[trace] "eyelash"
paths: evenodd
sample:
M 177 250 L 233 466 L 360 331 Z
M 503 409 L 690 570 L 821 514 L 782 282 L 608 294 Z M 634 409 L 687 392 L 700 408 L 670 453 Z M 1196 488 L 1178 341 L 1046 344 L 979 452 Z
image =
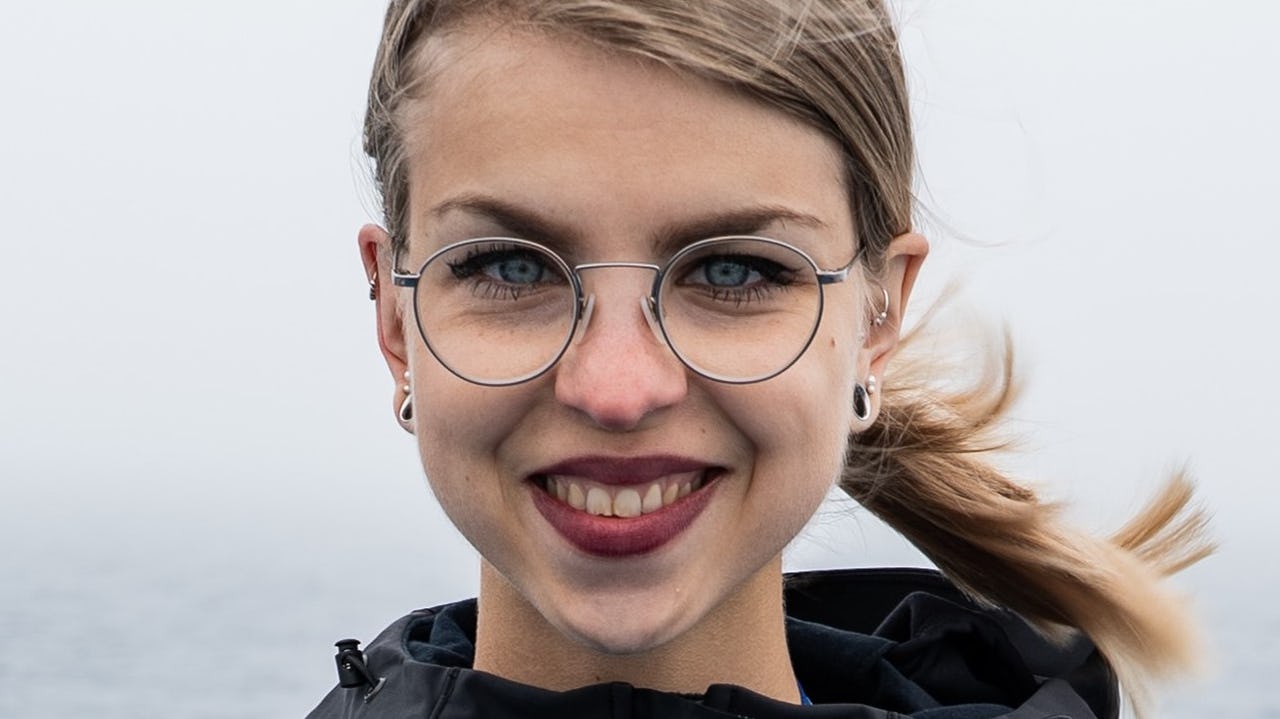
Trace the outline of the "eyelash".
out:
M 710 293 L 710 298 L 718 302 L 731 302 L 736 306 L 740 306 L 764 299 L 775 292 L 788 290 L 790 285 L 780 284 L 767 287 L 737 288 L 717 288 Z
M 694 272 L 703 271 L 708 264 L 718 262 L 728 262 L 742 265 L 750 272 L 755 272 L 761 276 L 762 283 L 745 287 L 721 287 L 708 284 L 709 294 L 712 300 L 731 302 L 738 306 L 763 299 L 774 292 L 788 290 L 794 282 L 794 271 L 774 261 L 752 255 L 742 254 L 722 254 L 704 258 L 692 268 Z
M 507 300 L 518 300 L 522 295 L 524 289 L 532 289 L 496 281 L 483 272 L 484 266 L 521 254 L 521 249 L 514 247 L 492 246 L 494 247 L 474 247 L 469 249 L 465 257 L 460 260 L 448 262 L 448 266 L 454 277 L 461 281 L 469 281 L 473 295 L 484 299 Z M 544 270 L 548 270 L 536 255 L 525 252 L 526 256 L 532 257 Z

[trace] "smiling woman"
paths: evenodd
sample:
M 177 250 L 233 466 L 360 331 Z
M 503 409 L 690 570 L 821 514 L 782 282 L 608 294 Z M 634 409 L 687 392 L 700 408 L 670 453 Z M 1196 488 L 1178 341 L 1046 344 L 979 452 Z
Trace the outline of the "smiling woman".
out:
M 829 705 L 823 717 L 1113 716 L 1117 710 L 1112 670 L 1136 696 L 1150 675 L 1184 670 L 1194 656 L 1191 627 L 1157 580 L 1203 554 L 1186 484 L 1177 482 L 1113 541 L 1095 540 L 1060 525 L 1048 507 L 982 462 L 991 427 L 1013 396 L 1006 363 L 994 381 L 959 395 L 942 395 L 898 362 L 901 320 L 929 246 L 911 225 L 913 145 L 894 28 L 877 2 L 479 2 L 392 2 L 370 92 L 365 138 L 383 196 L 386 227 L 365 226 L 358 241 L 376 301 L 379 342 L 396 384 L 391 403 L 401 425 L 415 436 L 430 486 L 451 520 L 483 557 L 479 600 L 416 613 L 391 626 L 364 656 L 348 644 L 339 658 L 345 679 L 311 716 L 802 716 L 810 703 Z M 918 545 L 947 575 L 900 572 L 810 576 L 785 590 L 780 555 L 836 483 Z

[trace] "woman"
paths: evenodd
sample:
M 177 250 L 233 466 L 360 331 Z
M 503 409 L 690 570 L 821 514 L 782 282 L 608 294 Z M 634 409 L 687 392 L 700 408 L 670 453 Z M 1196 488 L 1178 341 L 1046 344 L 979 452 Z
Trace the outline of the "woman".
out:
M 350 642 L 339 645 L 340 684 L 311 716 L 575 716 L 1090 717 L 1116 713 L 1114 672 L 1135 697 L 1149 677 L 1188 668 L 1196 654 L 1188 622 L 1157 580 L 1202 555 L 1186 483 L 1177 482 L 1114 539 L 1100 542 L 1060 525 L 1049 507 L 983 462 L 990 427 L 1011 399 L 1008 364 L 973 391 L 948 395 L 928 388 L 929 368 L 895 361 L 904 311 L 928 246 L 911 228 L 913 150 L 904 80 L 893 26 L 877 0 L 664 2 L 396 0 L 389 9 L 370 92 L 365 148 L 375 161 L 387 227 L 363 227 L 358 240 L 377 310 L 379 343 L 395 380 L 393 408 L 401 425 L 416 437 L 430 485 L 449 517 L 483 556 L 479 600 L 415 613 L 391 626 L 363 655 Z M 959 587 L 922 572 L 856 572 L 802 577 L 784 589 L 780 553 L 815 511 L 833 482 L 913 540 Z

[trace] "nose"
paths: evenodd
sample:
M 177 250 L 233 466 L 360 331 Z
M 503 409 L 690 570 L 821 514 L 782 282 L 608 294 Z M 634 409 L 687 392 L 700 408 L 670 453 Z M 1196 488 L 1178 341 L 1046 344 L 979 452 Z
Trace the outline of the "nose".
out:
M 611 431 L 628 431 L 640 427 L 646 418 L 661 409 L 679 403 L 687 394 L 687 373 L 683 365 L 657 333 L 657 329 L 647 315 L 646 297 L 637 302 L 638 292 L 610 291 L 609 296 L 590 299 L 576 338 L 555 369 L 555 395 L 560 402 L 580 412 L 601 428 Z

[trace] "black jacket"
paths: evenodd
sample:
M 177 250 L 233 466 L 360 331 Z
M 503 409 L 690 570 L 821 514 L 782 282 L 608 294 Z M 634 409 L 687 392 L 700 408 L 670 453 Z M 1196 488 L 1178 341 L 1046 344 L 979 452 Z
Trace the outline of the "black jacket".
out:
M 689 719 L 733 718 L 948 719 L 1113 719 L 1119 714 L 1115 677 L 1091 644 L 1082 638 L 1062 648 L 1048 643 L 1012 613 L 978 608 L 935 571 L 916 569 L 861 569 L 788 575 L 786 595 L 788 643 L 795 673 L 814 706 L 800 706 L 779 702 L 734 685 L 712 685 L 701 695 L 682 695 L 609 682 L 565 692 L 544 690 L 471 669 L 477 612 L 474 600 L 414 612 L 391 625 L 367 647 L 365 662 L 369 681 L 359 686 L 334 688 L 307 718 L 528 719 L 578 717 Z M 349 685 L 361 683 L 360 654 L 356 650 L 339 658 Z

